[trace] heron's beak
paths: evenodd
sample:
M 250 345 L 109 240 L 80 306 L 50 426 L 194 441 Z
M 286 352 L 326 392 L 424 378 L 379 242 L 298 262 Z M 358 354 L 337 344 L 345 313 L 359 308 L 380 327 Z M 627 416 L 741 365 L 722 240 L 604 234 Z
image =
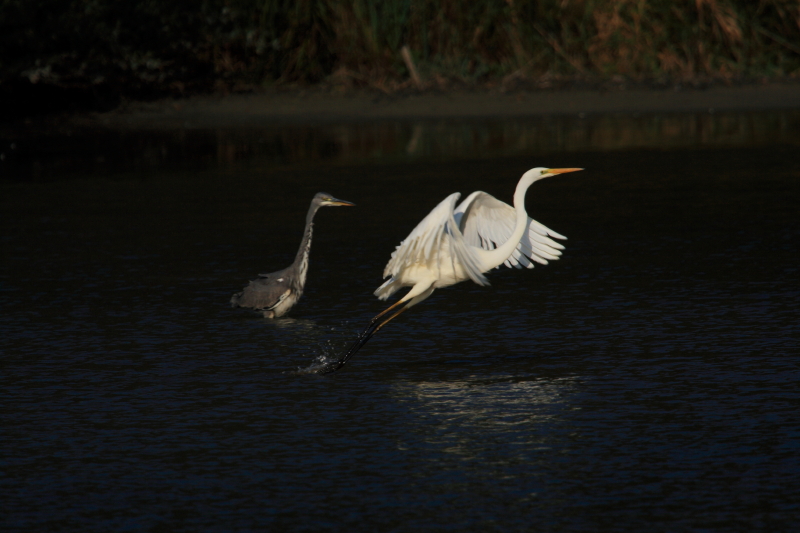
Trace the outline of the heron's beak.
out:
M 355 206 L 355 204 L 354 203 L 338 199 L 332 198 L 333 199 L 327 201 L 326 204 L 330 206 Z
M 548 169 L 546 173 L 554 175 L 579 171 L 584 170 L 583 168 L 563 168 L 559 169 Z

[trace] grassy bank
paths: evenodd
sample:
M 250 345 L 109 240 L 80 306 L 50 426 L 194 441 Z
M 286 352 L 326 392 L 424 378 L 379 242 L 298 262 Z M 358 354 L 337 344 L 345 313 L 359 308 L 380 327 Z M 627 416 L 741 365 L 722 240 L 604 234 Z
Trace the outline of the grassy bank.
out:
M 661 83 L 680 81 L 800 77 L 800 0 L 497 0 L 482 2 L 463 0 L 351 0 L 175 0 L 127 2 L 108 0 L 0 0 L 0 97 L 8 109 L 8 99 L 57 88 L 62 98 L 108 99 L 110 105 L 121 96 L 136 98 L 188 94 L 216 89 L 243 90 L 267 84 L 323 84 L 342 87 L 371 87 L 386 91 L 459 85 L 548 86 L 559 80 L 603 81 L 611 79 Z

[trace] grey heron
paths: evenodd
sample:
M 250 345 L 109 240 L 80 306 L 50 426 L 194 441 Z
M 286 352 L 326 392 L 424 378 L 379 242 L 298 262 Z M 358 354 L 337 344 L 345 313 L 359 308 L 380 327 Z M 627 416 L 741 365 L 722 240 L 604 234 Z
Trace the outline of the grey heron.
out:
M 323 364 L 311 371 L 322 375 L 339 370 L 381 328 L 404 311 L 428 298 L 435 289 L 447 287 L 469 279 L 482 286 L 489 285 L 484 273 L 504 264 L 509 267 L 532 268 L 534 262 L 542 264 L 558 259 L 564 247 L 553 239 L 567 239 L 527 216 L 525 205 L 525 196 L 528 189 L 535 181 L 552 176 L 582 170 L 578 168 L 550 169 L 538 167 L 524 173 L 517 185 L 513 200 L 514 208 L 482 191 L 476 191 L 456 206 L 461 193 L 454 193 L 447 197 L 421 221 L 394 251 L 383 273 L 384 278 L 389 277 L 373 294 L 384 301 L 401 288 L 410 287 L 409 292 L 395 303 L 374 317 L 358 338 L 338 360 Z
M 320 192 L 315 195 L 311 202 L 306 218 L 306 224 L 302 240 L 294 261 L 290 266 L 282 270 L 270 273 L 259 274 L 257 279 L 253 280 L 240 292 L 233 295 L 230 301 L 232 307 L 250 308 L 262 313 L 265 318 L 274 318 L 283 316 L 297 303 L 303 292 L 307 273 L 313 229 L 313 220 L 318 208 L 325 206 L 355 206 L 353 203 L 335 198 L 328 193 Z

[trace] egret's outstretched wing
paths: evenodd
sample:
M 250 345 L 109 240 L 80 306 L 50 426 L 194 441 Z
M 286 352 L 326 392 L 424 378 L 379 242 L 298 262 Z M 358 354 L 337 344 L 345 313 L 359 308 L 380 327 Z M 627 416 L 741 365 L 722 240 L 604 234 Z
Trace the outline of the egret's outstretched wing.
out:
M 392 276 L 396 278 L 404 270 L 419 265 L 429 269 L 438 267 L 443 254 L 452 261 L 457 262 L 474 282 L 480 285 L 488 285 L 488 281 L 480 270 L 478 259 L 467 244 L 453 217 L 453 211 L 461 193 L 453 193 L 437 205 L 411 232 L 394 251 L 384 270 L 384 277 Z
M 467 244 L 490 250 L 505 242 L 513 232 L 516 221 L 516 213 L 513 207 L 482 191 L 475 191 L 455 209 L 454 218 L 457 222 Z M 506 266 L 520 268 L 524 267 L 533 268 L 532 260 L 544 265 L 550 260 L 558 259 L 564 246 L 552 239 L 566 239 L 566 237 L 528 217 L 526 230 L 515 251 L 505 262 Z

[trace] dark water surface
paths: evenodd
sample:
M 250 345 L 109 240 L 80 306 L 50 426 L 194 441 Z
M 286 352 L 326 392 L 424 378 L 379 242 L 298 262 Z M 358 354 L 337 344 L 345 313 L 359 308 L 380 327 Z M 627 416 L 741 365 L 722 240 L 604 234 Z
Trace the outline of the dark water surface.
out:
M 235 132 L 80 132 L 4 141 L 0 289 L 0 380 L 2 408 L 0 530 L 22 531 L 792 531 L 800 517 L 800 275 L 800 123 L 797 112 L 713 117 L 682 116 L 510 123 L 367 124 Z M 491 288 L 465 283 L 443 290 L 384 328 L 341 372 L 323 378 L 293 372 L 343 349 L 384 305 L 372 296 L 392 249 L 449 192 L 482 189 L 508 202 L 520 174 L 533 166 L 584 166 L 587 171 L 539 182 L 529 190 L 527 208 L 533 217 L 569 237 L 562 260 L 528 271 L 504 269 L 490 274 Z M 288 266 L 296 251 L 308 202 L 319 189 L 356 203 L 357 208 L 324 208 L 318 213 L 306 294 L 288 318 L 270 321 L 228 307 L 228 298 L 257 273 Z

